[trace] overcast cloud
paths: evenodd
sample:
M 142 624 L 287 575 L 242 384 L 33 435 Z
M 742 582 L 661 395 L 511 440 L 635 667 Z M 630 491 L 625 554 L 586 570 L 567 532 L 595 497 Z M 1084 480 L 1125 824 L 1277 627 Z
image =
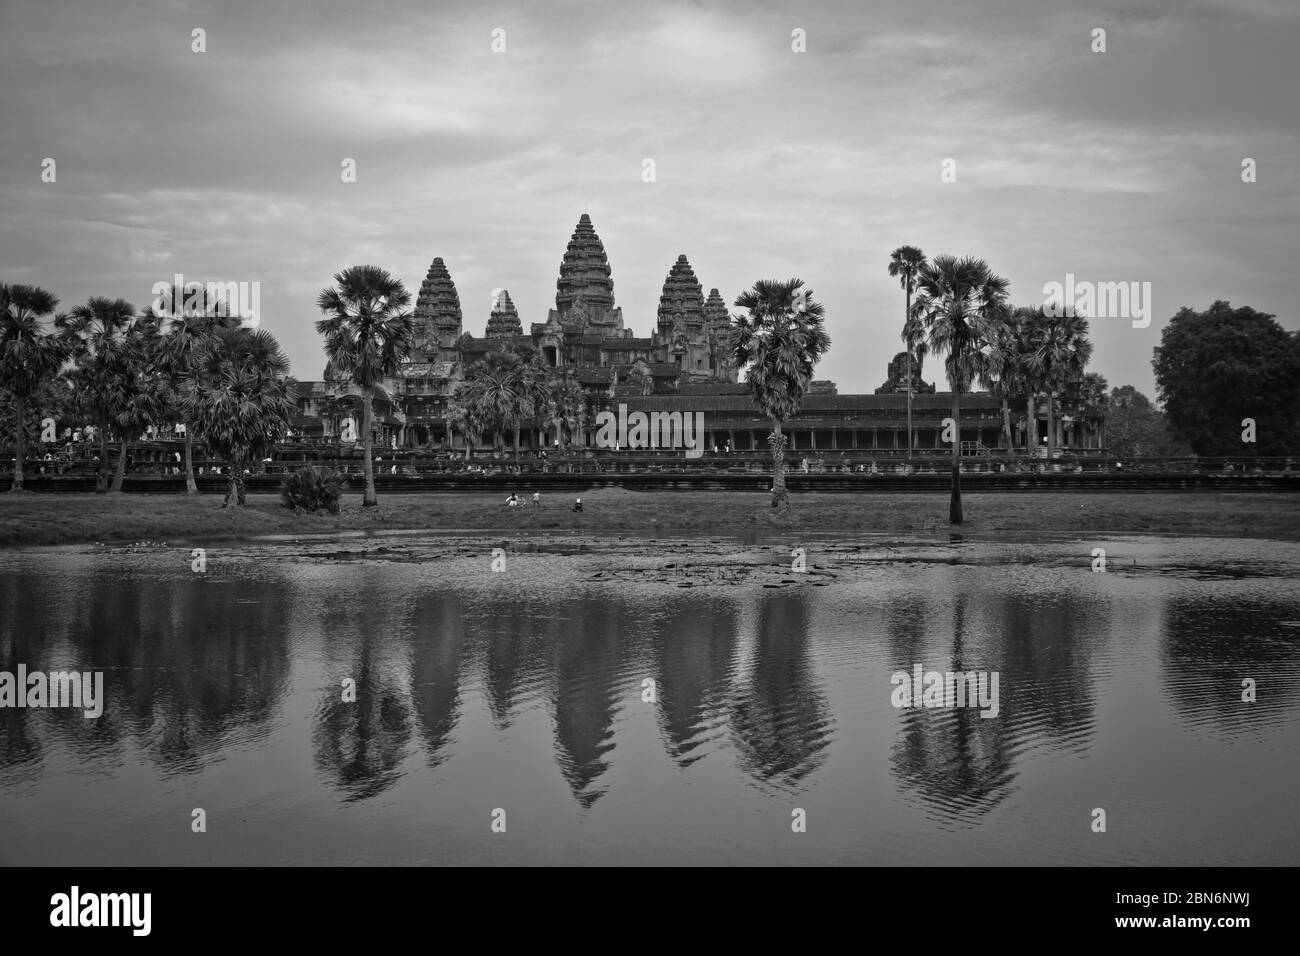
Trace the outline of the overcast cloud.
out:
M 154 283 L 172 278 L 261 281 L 263 322 L 284 344 L 299 378 L 318 379 L 324 363 L 314 326 L 316 295 L 342 267 L 373 262 L 399 275 L 415 293 L 433 257 L 444 257 L 460 293 L 467 331 L 483 335 L 494 287 L 508 288 L 525 324 L 546 319 L 561 256 L 580 213 L 588 211 L 611 259 L 616 299 L 637 335 L 649 335 L 664 277 L 679 253 L 686 253 L 706 291 L 717 286 L 729 303 L 757 278 L 802 276 L 826 306 L 833 346 L 818 372 L 847 392 L 874 390 L 898 348 L 904 297 L 884 268 L 896 245 L 982 257 L 1009 279 L 1015 303 L 1039 304 L 1046 281 L 1151 281 L 1155 320 L 1144 330 L 1123 319 L 1095 320 L 1093 371 L 1152 393 L 1151 350 L 1173 312 L 1220 298 L 1273 313 L 1293 329 L 1298 200 L 1296 90 L 1300 88 L 1300 5 L 1291 0 L 1175 0 L 1090 6 L 1054 0 L 834 3 L 297 3 L 3 0 L 0 4 L 0 280 L 43 285 L 69 308 L 92 295 L 123 296 L 143 308 Z M 1107 29 L 1107 53 L 1090 52 L 1092 28 Z M 1258 183 L 1241 182 L 1242 158 L 1257 160 Z M 354 157 L 359 181 L 342 183 L 339 163 Z M 57 183 L 41 182 L 43 158 L 57 160 Z M 191 53 L 192 29 L 206 30 L 207 53 Z M 957 182 L 940 182 L 943 159 L 956 160 Z M 791 52 L 793 29 L 806 30 L 807 53 Z M 492 29 L 505 29 L 506 53 L 491 52 Z M 656 160 L 657 182 L 641 181 L 645 157 Z

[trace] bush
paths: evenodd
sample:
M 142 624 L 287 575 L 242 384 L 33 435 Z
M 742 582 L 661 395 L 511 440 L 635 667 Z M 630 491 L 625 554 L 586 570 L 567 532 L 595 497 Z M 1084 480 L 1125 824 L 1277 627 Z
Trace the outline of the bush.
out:
M 281 484 L 281 500 L 283 505 L 297 513 L 316 513 L 323 510 L 335 515 L 339 512 L 341 496 L 349 480 L 332 467 L 306 466 L 286 476 Z

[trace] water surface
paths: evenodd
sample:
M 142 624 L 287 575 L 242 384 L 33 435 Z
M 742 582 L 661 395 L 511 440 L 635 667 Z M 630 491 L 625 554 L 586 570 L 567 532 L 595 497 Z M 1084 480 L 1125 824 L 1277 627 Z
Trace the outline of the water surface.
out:
M 733 539 L 479 539 L 407 534 L 381 538 L 285 541 L 208 550 L 206 573 L 192 572 L 189 547 L 43 549 L 0 554 L 0 670 L 104 670 L 108 705 L 97 721 L 66 710 L 0 709 L 0 864 L 1071 864 L 1293 864 L 1300 860 L 1300 828 L 1294 816 L 1300 764 L 1300 546 L 1280 542 L 1182 538 L 930 540 L 821 536 L 800 542 Z M 892 672 L 924 669 L 999 672 L 1000 714 L 987 720 L 975 709 L 902 709 L 891 705 Z M 804 547 L 810 574 L 791 572 L 790 545 Z M 1092 572 L 1092 548 L 1107 548 L 1107 572 Z M 191 812 L 206 811 L 207 833 L 191 833 Z M 1106 810 L 1107 832 L 1091 832 L 1094 807 Z M 793 811 L 805 812 L 807 832 L 791 832 Z M 1256 682 L 1256 701 L 1241 700 L 1245 678 Z M 506 833 L 491 830 L 495 810 L 505 810 Z M 350 677 L 358 699 L 345 702 L 340 684 Z

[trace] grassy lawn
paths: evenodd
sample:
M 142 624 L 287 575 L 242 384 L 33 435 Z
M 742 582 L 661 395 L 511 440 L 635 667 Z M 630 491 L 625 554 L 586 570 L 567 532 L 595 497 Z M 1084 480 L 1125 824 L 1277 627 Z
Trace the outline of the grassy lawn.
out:
M 506 508 L 503 495 L 449 493 L 381 494 L 378 508 L 362 509 L 360 494 L 348 494 L 340 515 L 295 516 L 280 506 L 277 495 L 250 495 L 247 508 L 222 510 L 219 496 L 52 494 L 0 494 L 0 547 L 77 543 L 239 539 L 268 534 L 318 534 L 338 531 L 416 529 L 485 531 L 687 532 L 736 533 L 752 527 L 796 531 L 947 532 L 947 494 L 793 494 L 787 522 L 774 522 L 765 493 L 667 491 L 643 492 L 603 488 L 583 494 L 584 513 L 572 512 L 573 495 L 543 494 L 543 507 L 535 510 L 526 497 L 519 509 Z M 964 497 L 967 521 L 959 530 L 973 534 L 1014 531 L 1189 534 L 1300 540 L 1300 497 L 1288 494 L 1244 493 L 1088 493 L 1053 492 L 970 494 Z

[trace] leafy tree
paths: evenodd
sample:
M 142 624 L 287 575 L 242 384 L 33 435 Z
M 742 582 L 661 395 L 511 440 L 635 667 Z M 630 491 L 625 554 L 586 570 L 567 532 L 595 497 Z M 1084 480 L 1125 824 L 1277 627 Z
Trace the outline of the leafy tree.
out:
M 467 374 L 467 384 L 461 395 L 462 401 L 473 407 L 476 420 L 483 426 L 495 430 L 500 437 L 513 430 L 515 459 L 519 453 L 519 435 L 522 424 L 538 415 L 544 406 L 546 378 L 546 369 L 535 361 L 529 361 L 517 350 L 506 346 L 492 351 L 470 368 Z
M 288 362 L 274 336 L 264 329 L 253 329 L 236 324 L 219 323 L 196 353 L 180 389 L 187 420 L 193 422 L 197 435 L 212 456 L 226 461 L 229 471 L 228 491 L 222 508 L 245 505 L 244 471 L 254 460 L 267 456 L 287 431 L 293 410 L 287 384 Z
M 133 305 L 124 300 L 94 297 L 55 320 L 75 362 L 69 374 L 80 405 L 96 424 L 101 450 L 96 493 L 109 491 L 108 439 L 110 426 L 115 426 L 120 442 L 117 470 L 112 491 L 121 491 L 130 437 L 144 428 L 159 413 L 164 396 L 152 362 L 151 336 L 156 334 L 156 326 L 136 315 Z
M 548 416 L 555 429 L 555 439 L 564 445 L 564 429 L 568 430 L 570 439 L 586 425 L 587 417 L 586 395 L 583 389 L 577 382 L 570 379 L 555 378 L 549 385 L 545 405 Z
M 335 275 L 336 288 L 323 289 L 318 298 L 318 307 L 327 317 L 316 322 L 317 331 L 324 337 L 327 356 L 336 373 L 354 384 L 362 393 L 363 464 L 365 484 L 362 506 L 377 506 L 377 497 L 374 484 L 372 423 L 374 393 L 382 378 L 398 375 L 402 361 L 408 356 L 412 345 L 413 327 L 408 307 L 412 298 L 400 281 L 381 268 L 373 266 L 353 266 Z
M 157 360 L 166 381 L 171 411 L 178 414 L 185 426 L 184 467 L 187 494 L 198 494 L 193 467 L 193 424 L 184 420 L 184 406 L 180 394 L 181 384 L 186 375 L 193 371 L 193 362 L 209 339 L 218 324 L 233 325 L 237 320 L 222 317 L 230 316 L 231 310 L 219 297 L 208 297 L 206 285 L 195 284 L 190 293 L 190 302 L 185 302 L 185 289 L 172 289 L 171 301 L 164 301 L 162 309 L 154 313 L 160 324 L 160 334 L 156 342 Z
M 1049 464 L 1054 456 L 1056 440 L 1055 419 L 1056 396 L 1067 388 L 1071 380 L 1081 378 L 1092 353 L 1092 345 L 1088 338 L 1089 322 L 1071 308 L 1040 308 L 1029 316 L 1028 331 L 1032 352 L 1028 361 L 1036 379 L 1036 385 L 1047 393 L 1048 426 L 1047 443 Z
M 1191 448 L 1186 442 L 1176 438 L 1170 430 L 1164 414 L 1141 392 L 1131 385 L 1114 388 L 1109 397 L 1106 424 L 1106 444 L 1111 454 L 1120 459 L 1144 456 L 1167 457 L 1179 457 L 1191 455 Z
M 974 257 L 959 258 L 943 255 L 925 264 L 919 273 L 913 313 L 922 323 L 929 351 L 945 357 L 945 369 L 952 391 L 952 418 L 955 430 L 960 426 L 960 396 L 979 373 L 983 357 L 982 350 L 995 335 L 994 328 L 1006 315 L 1007 281 L 993 272 L 985 261 Z M 963 520 L 960 478 L 960 432 L 953 440 L 949 523 L 960 524 Z
M 471 394 L 471 381 L 463 380 L 456 383 L 455 389 L 448 403 L 446 414 L 449 421 L 461 429 L 465 443 L 465 458 L 467 462 L 471 460 L 473 448 L 480 443 L 485 426 L 480 416 L 480 409 Z
M 0 389 L 11 397 L 14 405 L 15 457 L 11 492 L 22 492 L 24 484 L 23 466 L 28 412 L 31 403 L 57 374 L 68 354 L 67 343 L 44 329 L 40 321 L 54 312 L 59 301 L 51 293 L 33 286 L 0 284 Z
M 905 293 L 905 319 L 902 336 L 907 352 L 907 420 L 909 461 L 914 450 L 913 409 L 913 367 L 912 360 L 918 349 L 925 349 L 920 329 L 912 319 L 911 302 L 917 275 L 927 260 L 920 248 L 904 245 L 895 249 L 891 254 L 888 270 L 890 277 L 898 278 Z
M 1217 301 L 1204 313 L 1183 307 L 1164 329 L 1153 362 L 1159 399 L 1173 433 L 1189 443 L 1197 455 L 1214 456 L 1253 452 L 1260 455 L 1284 455 L 1300 446 L 1300 334 L 1288 332 L 1272 316 L 1247 307 L 1232 309 L 1227 301 Z M 1243 420 L 1249 418 L 1256 422 L 1256 445 L 1242 445 Z
M 1028 363 L 1024 320 L 1022 310 L 1002 308 L 998 320 L 990 323 L 986 344 L 980 348 L 981 359 L 978 364 L 978 377 L 992 395 L 1001 401 L 1003 440 L 1010 458 L 1015 459 L 1015 449 L 1011 426 L 1010 400 L 1024 393 L 1026 388 Z
M 737 368 L 746 370 L 745 382 L 758 409 L 772 419 L 773 431 L 768 439 L 773 455 L 772 507 L 784 511 L 788 506 L 788 491 L 785 484 L 784 455 L 787 439 L 783 432 L 783 424 L 800 409 L 815 367 L 830 345 L 830 338 L 824 328 L 825 307 L 812 299 L 812 290 L 803 290 L 804 280 L 793 278 L 789 280 L 760 280 L 735 300 L 735 306 L 748 312 L 733 316 L 733 356 Z

